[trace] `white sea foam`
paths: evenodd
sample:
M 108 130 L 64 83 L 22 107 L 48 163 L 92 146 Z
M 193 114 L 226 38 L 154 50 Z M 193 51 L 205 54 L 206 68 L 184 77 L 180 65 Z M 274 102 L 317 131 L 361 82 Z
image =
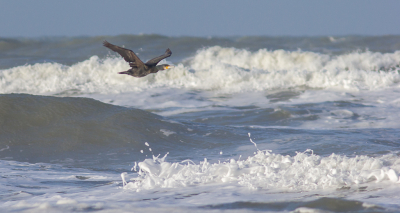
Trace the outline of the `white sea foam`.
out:
M 332 70 L 366 70 L 378 70 L 382 68 L 388 68 L 397 66 L 400 62 L 400 51 L 385 54 L 373 52 L 356 52 L 335 56 L 331 56 L 312 52 L 279 50 L 271 51 L 264 49 L 254 52 L 233 48 L 225 48 L 216 46 L 206 49 L 200 50 L 195 56 L 192 63 L 192 67 L 197 70 L 208 69 L 219 64 L 228 64 L 247 69 L 256 69 L 273 71 L 274 70 L 295 70 L 299 71 L 306 70 L 311 71 Z
M 160 129 L 160 133 L 161 131 L 165 136 L 169 137 L 168 136 L 177 133 L 169 130 L 164 129 Z
M 373 183 L 385 182 L 394 184 L 398 184 L 400 168 L 400 159 L 395 155 L 385 155 L 381 157 L 375 158 L 364 156 L 349 157 L 333 154 L 327 157 L 322 157 L 314 154 L 310 149 L 305 152 L 299 153 L 292 157 L 273 153 L 269 151 L 260 151 L 244 160 L 236 160 L 231 158 L 229 162 L 215 163 L 209 163 L 206 158 L 198 164 L 192 163 L 170 163 L 158 158 L 147 159 L 139 163 L 139 177 L 133 179 L 123 188 L 138 190 L 160 188 L 173 188 L 209 184 L 228 183 L 246 187 L 250 189 L 260 189 L 278 191 L 294 191 L 328 189 L 366 185 Z
M 267 95 L 276 91 L 282 91 L 295 88 L 310 88 L 286 101 L 282 100 L 277 104 L 293 104 L 320 103 L 330 101 L 354 101 L 359 98 L 363 103 L 377 107 L 344 109 L 332 107 L 318 114 L 319 120 L 303 121 L 302 128 L 356 128 L 399 127 L 397 107 L 400 106 L 398 96 L 400 77 L 399 71 L 400 51 L 392 53 L 356 52 L 333 56 L 313 52 L 277 50 L 269 51 L 264 49 L 254 52 L 232 48 L 223 48 L 218 46 L 199 50 L 194 57 L 186 60 L 184 64 L 178 64 L 175 68 L 140 78 L 116 74 L 120 71 L 128 69 L 128 64 L 121 58 L 111 58 L 99 59 L 96 55 L 82 62 L 69 66 L 53 63 L 45 63 L 21 66 L 0 71 L 0 93 L 23 93 L 90 97 L 108 103 L 125 106 L 131 106 L 143 109 L 157 109 L 156 113 L 164 116 L 208 110 L 225 110 L 224 106 L 250 106 L 277 108 Z M 162 132 L 167 136 L 174 132 Z M 371 121 L 370 117 L 378 119 Z
M 127 70 L 130 66 L 121 58 L 108 58 L 101 60 L 96 55 L 89 59 L 71 66 L 66 66 L 55 63 L 43 63 L 16 67 L 0 71 L 0 93 L 12 93 L 20 92 L 38 94 L 55 94 L 59 93 L 70 94 L 85 94 L 90 93 L 113 94 L 127 92 L 143 91 L 144 89 L 161 88 L 182 88 L 200 90 L 214 90 L 228 93 L 246 91 L 261 91 L 271 89 L 305 86 L 316 88 L 338 89 L 345 90 L 372 90 L 385 88 L 398 85 L 400 78 L 398 66 L 400 62 L 400 50 L 393 53 L 355 52 L 336 56 L 332 56 L 311 52 L 278 50 L 270 51 L 263 49 L 256 52 L 232 48 L 224 48 L 216 46 L 198 51 L 196 55 L 188 61 L 187 65 L 178 64 L 175 68 L 142 78 L 133 78 L 129 76 L 116 74 L 120 71 Z
M 339 197 L 345 195 L 348 200 L 354 200 L 371 203 L 366 205 L 372 206 L 376 204 L 392 204 L 396 209 L 398 194 L 400 189 L 398 180 L 400 161 L 397 155 L 387 155 L 377 158 L 373 158 L 365 156 L 349 157 L 334 155 L 327 157 L 321 157 L 310 152 L 300 153 L 293 157 L 280 155 L 269 152 L 260 152 L 244 160 L 238 159 L 222 163 L 211 163 L 205 160 L 197 164 L 191 160 L 187 160 L 180 163 L 170 163 L 165 161 L 165 157 L 150 159 L 140 162 L 139 173 L 117 175 L 113 172 L 97 171 L 92 171 L 85 169 L 72 168 L 66 169 L 62 165 L 48 164 L 33 164 L 9 161 L 0 161 L 1 171 L 4 175 L 0 187 L 5 192 L 5 200 L 0 205 L 4 211 L 55 212 L 98 210 L 107 212 L 112 211 L 129 211 L 133 209 L 143 212 L 159 212 L 161 207 L 175 213 L 177 209 L 187 207 L 192 209 L 208 205 L 228 204 L 236 202 L 285 203 L 318 199 L 322 196 L 331 197 Z M 93 181 L 92 177 L 102 177 L 103 184 Z M 88 177 L 89 179 L 77 179 L 78 175 Z M 122 178 L 127 182 L 124 188 Z M 373 196 L 377 198 L 368 198 Z
M 353 93 L 328 91 L 307 91 L 303 93 L 297 98 L 291 100 L 291 104 L 301 104 L 320 103 L 332 101 L 342 101 L 350 103 L 363 103 L 359 106 L 350 106 L 344 107 L 332 105 L 326 108 L 318 114 L 318 120 L 306 121 L 301 125 L 302 128 L 311 129 L 322 129 L 345 128 L 399 128 L 400 126 L 398 110 L 400 106 L 398 89 L 389 89 L 391 90 L 371 91 L 362 91 Z

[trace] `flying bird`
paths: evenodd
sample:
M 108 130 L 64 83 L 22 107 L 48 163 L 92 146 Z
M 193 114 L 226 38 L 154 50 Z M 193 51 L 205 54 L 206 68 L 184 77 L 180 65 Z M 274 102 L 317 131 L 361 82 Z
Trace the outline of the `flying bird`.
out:
M 104 46 L 120 54 L 129 64 L 131 68 L 131 69 L 121 72 L 117 72 L 120 74 L 125 74 L 130 75 L 134 77 L 143 77 L 152 73 L 156 73 L 161 70 L 165 70 L 174 67 L 172 66 L 167 64 L 157 65 L 160 61 L 166 58 L 171 56 L 172 54 L 171 50 L 168 48 L 164 54 L 160 56 L 154 58 L 150 60 L 145 63 L 143 63 L 135 53 L 131 50 L 120 47 L 112 44 L 104 40 L 103 45 Z

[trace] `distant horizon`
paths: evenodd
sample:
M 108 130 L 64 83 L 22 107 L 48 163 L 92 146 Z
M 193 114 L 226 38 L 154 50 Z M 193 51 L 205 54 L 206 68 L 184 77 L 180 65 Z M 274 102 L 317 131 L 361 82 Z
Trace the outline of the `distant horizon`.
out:
M 352 34 L 344 35 L 239 35 L 219 36 L 221 35 L 213 36 L 203 36 L 181 35 L 166 35 L 153 33 L 149 34 L 144 34 L 140 33 L 142 34 L 129 34 L 107 35 L 74 35 L 70 36 L 64 35 L 55 35 L 33 36 L 0 36 L 0 39 L 5 38 L 15 39 L 18 38 L 29 39 L 52 38 L 68 38 L 91 37 L 107 37 L 130 36 L 156 36 L 174 38 L 190 37 L 195 38 L 231 38 L 252 37 L 269 37 L 273 38 L 280 37 L 291 37 L 295 38 L 306 37 L 358 37 L 371 37 L 400 36 L 400 34 L 393 34 L 371 35 Z

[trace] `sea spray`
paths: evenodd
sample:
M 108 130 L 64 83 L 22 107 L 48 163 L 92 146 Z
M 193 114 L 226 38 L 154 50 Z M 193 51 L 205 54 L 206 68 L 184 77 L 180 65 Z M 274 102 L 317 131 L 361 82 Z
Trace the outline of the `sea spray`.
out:
M 139 163 L 139 176 L 133 179 L 123 187 L 129 189 L 138 190 L 160 188 L 170 188 L 191 186 L 195 186 L 201 184 L 219 184 L 229 182 L 232 184 L 253 189 L 281 191 L 306 191 L 322 189 L 332 189 L 344 187 L 358 187 L 359 184 L 367 185 L 371 182 L 386 182 L 397 183 L 399 178 L 398 174 L 400 170 L 400 159 L 395 155 L 391 154 L 376 158 L 364 156 L 347 157 L 335 154 L 326 157 L 316 156 L 310 148 L 303 152 L 298 152 L 293 157 L 286 155 L 276 154 L 269 150 L 261 151 L 259 150 L 253 155 L 244 160 L 237 160 L 231 159 L 227 162 L 209 163 L 206 158 L 197 164 L 190 160 L 185 160 L 181 162 L 171 163 L 165 161 L 166 155 L 162 158 L 154 157 Z
M 251 139 L 251 133 L 248 133 L 248 135 L 251 143 L 253 143 L 258 152 L 259 151 L 260 151 L 258 148 L 256 143 L 252 141 L 254 140 Z
M 95 93 L 102 94 L 134 92 L 157 88 L 200 90 L 214 90 L 226 93 L 238 93 L 246 91 L 262 91 L 272 89 L 283 89 L 302 86 L 314 88 L 324 88 L 354 90 L 373 90 L 385 88 L 395 85 L 400 81 L 399 67 L 400 61 L 400 50 L 392 53 L 356 52 L 333 57 L 319 53 L 296 51 L 288 51 L 278 50 L 274 51 L 262 50 L 252 53 L 242 49 L 215 47 L 211 47 L 200 51 L 186 65 L 178 64 L 175 68 L 154 74 L 144 78 L 129 78 L 116 73 L 122 70 L 126 70 L 128 66 L 124 60 L 119 58 L 111 58 L 101 59 L 97 56 L 93 56 L 87 60 L 68 66 L 56 63 L 39 63 L 32 65 L 25 65 L 3 70 L 0 70 L 0 93 L 14 93 L 49 94 L 53 95 L 62 94 L 78 94 Z M 167 130 L 165 134 L 171 134 Z

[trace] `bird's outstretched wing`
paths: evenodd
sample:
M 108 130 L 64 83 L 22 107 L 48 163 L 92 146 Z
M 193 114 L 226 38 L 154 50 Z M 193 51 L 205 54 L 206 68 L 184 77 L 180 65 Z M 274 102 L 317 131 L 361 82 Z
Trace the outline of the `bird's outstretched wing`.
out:
M 148 66 L 156 66 L 159 62 L 165 58 L 170 57 L 172 54 L 171 50 L 168 48 L 164 54 L 155 58 L 154 58 L 150 60 L 145 63 Z
M 132 50 L 126 49 L 112 44 L 104 40 L 103 45 L 104 46 L 120 54 L 125 60 L 125 61 L 129 62 L 129 65 L 133 68 L 137 68 L 143 66 L 144 66 L 144 64 L 136 55 Z

